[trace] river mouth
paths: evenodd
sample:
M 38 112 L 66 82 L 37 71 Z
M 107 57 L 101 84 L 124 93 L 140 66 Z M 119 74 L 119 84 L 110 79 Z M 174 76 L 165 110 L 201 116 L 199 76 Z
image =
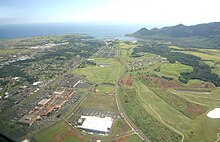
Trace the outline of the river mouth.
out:
M 214 119 L 219 118 L 220 118 L 220 108 L 216 108 L 208 112 L 207 116 L 210 118 Z

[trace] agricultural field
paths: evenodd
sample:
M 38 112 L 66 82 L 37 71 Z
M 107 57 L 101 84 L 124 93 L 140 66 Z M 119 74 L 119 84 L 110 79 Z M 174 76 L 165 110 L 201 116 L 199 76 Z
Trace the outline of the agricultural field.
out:
M 127 113 L 135 124 L 154 142 L 161 141 L 167 141 L 192 142 L 199 141 L 201 142 L 216 141 L 220 132 L 218 122 L 219 124 L 219 119 L 212 119 L 207 116 L 207 113 L 220 105 L 219 101 L 220 99 L 219 92 L 220 94 L 220 89 L 210 81 L 211 82 L 203 80 L 202 75 L 200 78 L 192 77 L 187 82 L 183 82 L 180 78 L 190 73 L 194 74 L 197 65 L 189 63 L 192 61 L 187 61 L 188 55 L 192 56 L 192 59 L 195 58 L 196 62 L 203 62 L 205 69 L 211 67 L 212 73 L 218 74 L 218 70 L 217 68 L 219 60 L 219 51 L 211 49 L 195 49 L 183 48 L 176 46 L 166 46 L 161 43 L 156 43 L 152 42 L 151 45 L 146 44 L 147 47 L 134 48 L 132 54 L 142 53 L 143 57 L 136 57 L 136 61 L 140 61 L 144 58 L 146 58 L 145 54 L 157 54 L 163 57 L 168 57 L 166 62 L 158 62 L 154 64 L 140 68 L 137 70 L 129 70 L 123 77 L 120 82 L 121 83 L 120 92 L 120 99 Z M 167 50 L 168 53 L 164 53 L 160 54 L 159 50 Z M 126 61 L 132 60 L 131 56 L 127 55 Z M 185 53 L 178 56 L 174 53 Z M 183 60 L 178 59 L 183 57 Z
M 209 94 L 206 92 L 201 92 L 205 90 L 203 89 L 195 91 L 177 91 L 174 89 L 163 89 L 153 86 L 149 83 L 143 82 L 143 79 L 132 79 L 132 86 L 124 84 L 124 89 L 126 90 L 121 89 L 121 101 L 123 101 L 125 109 L 134 122 L 136 122 L 138 126 L 142 128 L 142 129 L 152 140 L 156 141 L 160 141 L 159 139 L 155 139 L 159 136 L 157 134 L 162 133 L 158 127 L 165 127 L 170 130 L 166 130 L 167 135 L 171 135 L 171 131 L 175 132 L 175 136 L 177 142 L 182 140 L 192 142 L 196 140 L 202 141 L 199 137 L 200 137 L 206 133 L 210 134 L 203 139 L 203 141 L 216 141 L 217 137 L 217 134 L 219 131 L 217 123 L 220 121 L 211 119 L 206 116 L 207 112 L 220 105 L 219 98 L 218 94 L 220 90 L 211 88 L 211 93 Z M 158 125 L 148 122 L 148 123 L 143 121 L 144 117 L 144 114 L 152 117 L 154 121 L 158 121 Z M 175 141 L 175 139 L 171 138 L 166 138 L 166 140 L 171 141 Z M 150 126 L 156 129 L 153 130 L 148 131 Z M 209 129 L 208 129 L 202 125 L 206 125 Z M 145 128 L 140 126 L 145 125 Z M 137 114 L 134 112 L 140 112 Z M 151 135 L 151 131 L 154 133 Z M 146 127 L 147 124 L 149 127 Z M 202 134 L 199 133 L 202 132 Z
M 51 128 L 41 132 L 37 135 L 36 140 L 37 142 L 48 141 L 54 141 L 71 142 L 71 141 L 78 142 L 86 142 L 86 140 L 82 137 L 76 136 L 78 135 L 73 132 L 73 131 L 68 128 L 66 124 L 61 122 L 62 123 L 57 124 L 56 126 L 52 127 Z

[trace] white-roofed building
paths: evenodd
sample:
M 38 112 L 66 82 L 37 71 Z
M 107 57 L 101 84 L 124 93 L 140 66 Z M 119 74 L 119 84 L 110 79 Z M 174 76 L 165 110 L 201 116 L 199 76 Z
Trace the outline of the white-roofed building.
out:
M 38 106 L 46 106 L 44 105 L 48 104 L 48 102 L 52 99 L 42 99 L 39 103 L 38 101 Z
M 93 116 L 81 116 L 80 120 L 81 118 L 83 121 L 82 125 L 78 125 L 78 128 L 80 128 L 88 132 L 96 133 L 101 134 L 109 134 L 109 132 L 113 123 L 113 119 L 110 117 L 104 117 L 104 118 Z

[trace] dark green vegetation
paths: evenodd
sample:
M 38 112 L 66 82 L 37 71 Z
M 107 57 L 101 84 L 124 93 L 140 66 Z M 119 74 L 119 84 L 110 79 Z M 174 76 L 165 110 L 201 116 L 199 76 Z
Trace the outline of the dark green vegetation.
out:
M 215 23 L 201 24 L 200 24 L 192 26 L 186 26 L 181 24 L 174 26 L 168 27 L 164 27 L 160 29 L 155 28 L 151 30 L 149 30 L 145 28 L 143 28 L 136 32 L 136 34 L 139 34 L 144 36 L 148 36 L 152 35 L 157 34 L 165 35 L 173 37 L 186 37 L 199 36 L 204 37 L 215 36 L 220 35 L 220 22 L 213 22 Z
M 26 61 L 22 61 L 14 62 L 8 65 L 3 66 L 0 71 L 0 78 L 9 77 L 20 77 L 25 78 L 28 82 L 33 83 L 34 81 L 38 81 L 36 80 L 38 79 L 33 76 L 27 74 L 22 70 L 25 68 L 31 65 L 31 60 L 24 60 Z
M 200 57 L 198 57 L 191 55 L 178 52 L 172 52 L 180 49 L 176 49 L 174 50 L 170 48 L 168 48 L 169 45 L 161 43 L 162 42 L 142 42 L 142 46 L 140 46 L 136 48 L 134 48 L 132 55 L 136 55 L 140 53 L 141 52 L 157 54 L 163 57 L 167 58 L 167 60 L 171 63 L 179 62 L 186 65 L 194 67 L 192 72 L 181 73 L 181 75 L 179 78 L 180 81 L 186 83 L 191 79 L 197 79 L 209 82 L 211 82 L 217 86 L 220 86 L 220 79 L 217 74 L 212 73 L 210 66 L 202 62 Z M 187 51 L 191 51 L 191 49 L 184 49 Z
M 201 24 L 190 26 L 186 26 L 181 24 L 174 26 L 168 27 L 164 27 L 160 29 L 154 28 L 150 30 L 143 28 L 139 30 L 133 34 L 131 34 L 131 36 L 142 37 L 140 38 L 157 39 L 166 39 L 179 44 L 177 45 L 184 46 L 192 46 L 200 48 L 209 47 L 209 46 L 217 48 L 219 48 L 220 42 L 219 40 L 220 36 L 220 22 L 213 22 L 215 23 Z

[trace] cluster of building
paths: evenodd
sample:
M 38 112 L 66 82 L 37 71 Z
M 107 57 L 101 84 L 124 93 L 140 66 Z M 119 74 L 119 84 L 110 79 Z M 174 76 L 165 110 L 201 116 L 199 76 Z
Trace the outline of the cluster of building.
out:
M 42 49 L 51 48 L 57 46 L 66 45 L 70 44 L 67 42 L 63 42 L 65 43 L 55 43 L 57 44 L 53 43 L 48 43 L 44 45 L 40 46 L 36 46 L 30 48 L 32 49 Z
M 65 89 L 53 92 L 53 94 L 51 95 L 47 95 L 47 98 L 45 98 L 38 102 L 34 109 L 30 111 L 29 112 L 29 113 L 23 116 L 18 122 L 22 124 L 30 126 L 31 125 L 37 120 L 41 120 L 42 118 L 42 116 L 46 116 L 53 111 L 56 110 L 60 109 L 75 93 L 76 92 L 72 89 L 66 88 Z
M 133 61 L 129 61 L 127 62 L 127 66 L 129 70 L 138 70 L 144 68 L 142 67 L 147 67 L 154 64 L 159 62 L 162 63 L 166 63 L 167 61 L 167 59 L 162 57 L 158 55 L 154 56 L 156 57 L 151 57 L 146 54 L 146 58 L 141 58 L 143 59 Z
M 12 56 L 8 55 L 9 56 L 8 59 L 2 60 L 0 63 L 0 67 L 3 67 L 4 65 L 8 65 L 15 62 L 20 61 L 22 61 L 33 58 L 27 55 L 22 55 L 16 56 L 18 55 L 10 55 Z

